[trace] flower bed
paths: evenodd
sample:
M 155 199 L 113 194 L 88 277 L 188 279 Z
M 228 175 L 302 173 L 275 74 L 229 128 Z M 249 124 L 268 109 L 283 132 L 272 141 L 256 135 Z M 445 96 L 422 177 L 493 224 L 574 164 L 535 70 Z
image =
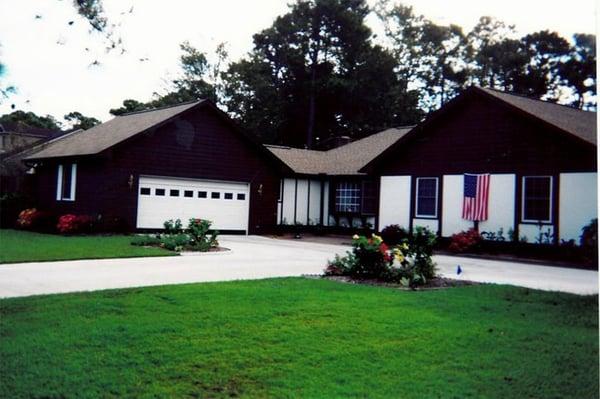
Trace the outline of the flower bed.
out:
M 391 247 L 386 244 L 380 236 L 374 234 L 370 237 L 355 235 L 352 243 L 353 249 L 342 256 L 337 255 L 334 260 L 330 261 L 325 270 L 325 276 L 345 276 L 355 280 L 362 281 L 372 280 L 399 284 L 403 286 L 413 288 L 425 285 L 436 277 L 434 264 L 431 258 L 436 239 L 432 233 L 425 228 L 418 227 L 413 234 L 404 239 L 398 244 Z
M 178 252 L 189 251 L 205 252 L 223 250 L 218 247 L 218 231 L 210 231 L 210 227 L 213 222 L 203 219 L 193 218 L 189 220 L 186 230 L 182 228 L 182 224 L 180 220 L 169 220 L 164 223 L 165 228 L 164 233 L 149 235 L 142 235 L 134 237 L 131 242 L 132 245 L 143 246 L 155 246 Z

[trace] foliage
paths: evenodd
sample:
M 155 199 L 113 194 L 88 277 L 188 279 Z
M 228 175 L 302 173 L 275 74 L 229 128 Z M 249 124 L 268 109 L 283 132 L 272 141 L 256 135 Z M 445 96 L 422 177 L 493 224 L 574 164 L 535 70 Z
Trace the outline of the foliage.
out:
M 171 235 L 172 234 L 181 234 L 183 231 L 182 223 L 180 219 L 178 219 L 174 221 L 172 219 L 165 221 L 163 224 L 165 232 L 165 234 Z
M 313 147 L 318 138 L 324 139 L 332 135 L 346 135 L 360 137 L 393 125 L 408 124 L 418 121 L 420 114 L 416 109 L 416 96 L 406 95 L 405 82 L 400 82 L 394 70 L 396 63 L 390 52 L 372 42 L 372 33 L 364 22 L 371 11 L 364 0 L 302 0 L 291 4 L 288 13 L 278 17 L 270 27 L 254 35 L 254 49 L 246 58 L 231 64 L 225 75 L 225 104 L 235 118 L 264 142 Z
M 35 208 L 30 208 L 24 210 L 19 213 L 17 221 L 17 226 L 24 229 L 28 229 L 34 226 L 35 223 L 42 213 Z
M 482 238 L 489 241 L 505 241 L 506 239 L 504 236 L 504 229 L 502 228 L 498 228 L 500 229 L 496 232 L 489 232 L 483 231 L 480 233 Z M 512 238 L 511 238 L 514 234 L 514 230 L 512 229 L 508 229 L 507 233 L 508 237 L 512 240 Z
M 0 252 L 0 263 L 86 259 L 156 256 L 167 256 L 176 254 L 157 247 L 153 248 L 145 248 L 130 245 L 131 237 L 126 235 L 80 236 L 68 236 L 52 234 L 42 234 L 27 231 L 0 229 L 0 241 L 2 250 Z
M 58 222 L 56 226 L 57 231 L 62 234 L 72 234 L 89 233 L 93 230 L 94 218 L 87 215 L 79 215 L 67 214 L 59 217 Z
M 582 228 L 582 233 L 580 237 L 580 245 L 583 250 L 586 257 L 597 265 L 598 259 L 598 219 L 593 219 L 590 223 Z
M 0 376 L 0 396 L 13 398 L 86 397 L 108 393 L 115 397 L 137 397 L 284 398 L 428 398 L 432 397 L 541 398 L 557 397 L 590 398 L 598 397 L 598 297 L 538 291 L 508 286 L 486 285 L 431 291 L 418 295 L 397 290 L 299 278 L 290 278 L 137 288 L 7 299 L 0 300 Z M 298 353 L 309 344 L 311 351 L 302 357 Z
M 209 232 L 212 222 L 208 220 L 204 219 L 193 218 L 189 220 L 186 232 L 191 236 L 191 244 L 194 245 L 199 246 L 201 251 L 205 251 L 210 248 L 218 246 L 218 242 L 217 237 L 219 233 L 216 230 L 209 234 Z
M 34 201 L 30 196 L 15 192 L 10 192 L 0 196 L 0 227 L 5 228 L 11 228 L 15 227 L 15 224 L 21 211 L 34 206 Z
M 325 275 L 336 275 L 349 276 L 356 279 L 374 279 L 391 282 L 400 283 L 406 286 L 413 287 L 426 284 L 428 280 L 435 277 L 435 265 L 431 258 L 435 236 L 425 228 L 417 228 L 412 236 L 404 239 L 402 243 L 391 248 L 385 243 L 381 237 L 373 234 L 369 238 L 357 235 L 353 236 L 352 251 L 343 256 L 336 255 L 334 261 L 329 261 L 325 270 Z
M 475 229 L 471 227 L 471 229 L 457 233 L 452 235 L 450 244 L 448 248 L 450 251 L 458 253 L 466 252 L 476 250 L 483 239 L 482 235 Z
M 131 240 L 131 245 L 138 246 L 159 246 L 161 242 L 160 238 L 158 236 L 148 235 L 135 235 Z
M 205 252 L 218 246 L 218 231 L 210 231 L 211 221 L 197 218 L 193 218 L 189 220 L 186 230 L 184 229 L 180 219 L 164 221 L 164 233 L 156 235 L 137 236 L 132 239 L 131 244 L 145 246 L 158 246 L 173 251 L 180 251 L 184 250 Z
M 53 117 L 49 115 L 44 116 L 40 116 L 32 112 L 27 112 L 20 110 L 18 110 L 11 113 L 0 116 L 0 123 L 8 123 L 6 122 L 14 123 L 25 128 L 38 128 L 52 130 L 60 130 L 60 123 Z
M 86 130 L 97 125 L 101 123 L 98 119 L 92 117 L 88 117 L 83 115 L 79 112 L 71 112 L 65 115 L 64 118 L 67 122 L 71 123 L 73 129 L 79 129 Z
M 385 227 L 381 232 L 381 236 L 384 242 L 390 246 L 394 246 L 402 243 L 406 239 L 407 239 L 409 235 L 407 231 L 403 228 L 396 224 L 392 224 Z

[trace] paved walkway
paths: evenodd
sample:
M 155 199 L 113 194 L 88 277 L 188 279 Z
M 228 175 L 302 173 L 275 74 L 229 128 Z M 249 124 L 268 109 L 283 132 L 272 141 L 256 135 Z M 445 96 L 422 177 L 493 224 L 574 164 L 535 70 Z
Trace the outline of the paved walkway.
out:
M 337 253 L 343 254 L 349 247 L 301 241 L 281 240 L 255 236 L 221 236 L 221 246 L 231 248 L 230 252 L 212 253 L 190 256 L 43 262 L 0 265 L 0 297 L 14 297 L 31 295 L 170 284 L 293 276 L 321 273 L 327 260 L 332 258 Z M 598 272 L 524 264 L 445 256 L 435 256 L 440 273 L 448 277 L 515 285 L 541 289 L 585 294 L 598 293 Z M 464 273 L 456 277 L 456 267 L 460 264 Z

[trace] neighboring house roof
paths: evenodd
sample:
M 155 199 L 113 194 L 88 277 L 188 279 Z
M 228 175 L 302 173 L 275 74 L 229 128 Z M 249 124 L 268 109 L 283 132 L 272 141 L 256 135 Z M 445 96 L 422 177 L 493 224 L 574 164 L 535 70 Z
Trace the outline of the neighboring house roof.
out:
M 310 150 L 270 145 L 265 146 L 296 173 L 315 175 L 319 174 L 336 175 L 351 175 L 362 174 L 359 170 L 410 131 L 412 127 L 401 127 L 388 129 L 340 147 L 325 151 Z
M 567 106 L 521 96 L 487 88 L 476 88 L 528 114 L 555 126 L 564 131 L 578 137 L 587 142 L 596 145 L 597 143 L 597 132 L 596 113 L 582 110 Z
M 14 133 L 26 136 L 45 138 L 55 137 L 63 132 L 59 129 L 49 129 L 37 127 L 33 127 L 21 122 L 3 121 L 5 122 L 0 122 L 0 134 L 5 133 Z
M 149 129 L 166 122 L 180 114 L 203 103 L 205 99 L 173 106 L 124 114 L 87 130 L 78 131 L 62 136 L 39 151 L 25 158 L 27 160 L 73 156 L 81 156 L 97 154 L 109 148 Z

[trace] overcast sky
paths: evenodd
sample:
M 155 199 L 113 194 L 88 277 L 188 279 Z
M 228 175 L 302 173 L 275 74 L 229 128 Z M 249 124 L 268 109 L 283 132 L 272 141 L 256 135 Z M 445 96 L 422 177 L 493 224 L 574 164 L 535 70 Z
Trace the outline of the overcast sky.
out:
M 123 38 L 124 54 L 117 50 L 106 53 L 104 49 L 105 40 L 97 34 L 88 34 L 88 23 L 77 15 L 71 0 L 0 0 L 0 58 L 7 68 L 7 74 L 1 79 L 4 85 L 10 84 L 17 87 L 18 93 L 0 103 L 0 114 L 11 112 L 10 105 L 15 104 L 16 108 L 41 114 L 50 114 L 60 119 L 68 112 L 77 111 L 104 121 L 110 118 L 109 109 L 120 105 L 123 99 L 131 98 L 148 101 L 154 92 L 164 92 L 168 81 L 178 73 L 179 44 L 184 40 L 210 54 L 219 42 L 226 42 L 232 60 L 236 60 L 251 50 L 253 34 L 269 26 L 275 17 L 286 12 L 288 0 L 173 0 L 165 1 L 103 0 L 109 22 L 116 24 L 115 35 Z M 456 23 L 467 31 L 475 25 L 480 16 L 489 15 L 515 25 L 519 35 L 544 29 L 555 30 L 568 39 L 575 33 L 596 33 L 596 0 L 579 0 L 568 2 L 564 0 L 452 0 L 405 0 L 403 4 L 412 4 L 417 12 L 441 24 Z M 376 19 L 370 18 L 369 23 L 377 32 Z M 91 65 L 97 59 L 101 65 Z

